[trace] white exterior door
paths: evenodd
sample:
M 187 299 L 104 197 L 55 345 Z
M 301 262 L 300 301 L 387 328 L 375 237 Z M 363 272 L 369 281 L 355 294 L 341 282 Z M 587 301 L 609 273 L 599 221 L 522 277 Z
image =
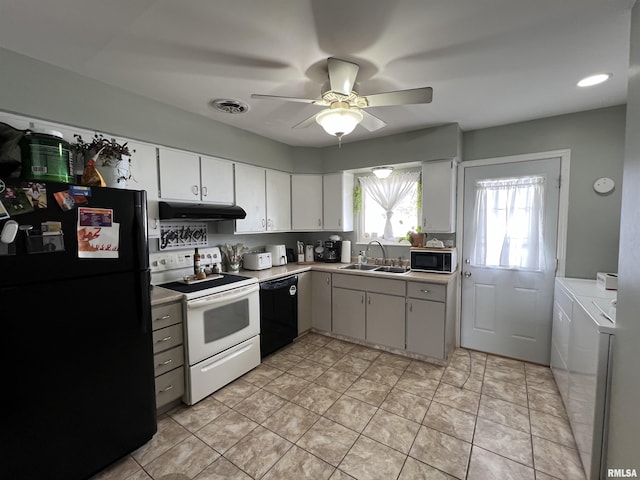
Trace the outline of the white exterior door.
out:
M 469 167 L 464 169 L 464 198 L 463 202 L 464 234 L 461 269 L 462 276 L 461 346 L 481 351 L 543 364 L 549 365 L 554 280 L 555 276 L 561 157 L 536 160 Z

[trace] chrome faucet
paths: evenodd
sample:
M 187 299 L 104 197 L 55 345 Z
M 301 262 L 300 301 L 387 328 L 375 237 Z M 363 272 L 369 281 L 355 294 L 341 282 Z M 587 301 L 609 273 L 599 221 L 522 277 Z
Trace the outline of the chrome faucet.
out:
M 367 244 L 366 253 L 368 257 L 368 255 L 370 246 L 372 245 L 370 244 L 376 243 L 378 244 L 382 252 L 383 258 L 383 265 L 386 264 L 386 252 L 383 245 L 378 241 L 376 240 L 372 240 Z

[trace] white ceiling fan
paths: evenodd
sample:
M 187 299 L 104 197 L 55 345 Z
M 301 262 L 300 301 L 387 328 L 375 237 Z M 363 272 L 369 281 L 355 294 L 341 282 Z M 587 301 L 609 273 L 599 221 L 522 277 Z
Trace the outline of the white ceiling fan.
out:
M 358 124 L 370 131 L 374 131 L 387 125 L 384 121 L 364 110 L 371 107 L 378 107 L 430 103 L 432 99 L 432 87 L 425 87 L 361 96 L 354 90 L 355 82 L 359 68 L 358 64 L 331 57 L 327 59 L 328 75 L 328 81 L 322 86 L 320 99 L 313 99 L 254 94 L 250 98 L 263 99 L 271 99 L 310 104 L 326 108 L 320 112 L 293 126 L 293 128 L 305 128 L 316 122 L 323 127 L 326 132 L 337 137 L 340 143 L 342 136 L 351 133 Z

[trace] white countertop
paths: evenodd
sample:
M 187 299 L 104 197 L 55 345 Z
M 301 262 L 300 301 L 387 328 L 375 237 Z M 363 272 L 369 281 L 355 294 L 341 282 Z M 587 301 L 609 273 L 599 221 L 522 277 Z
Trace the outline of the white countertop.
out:
M 312 270 L 352 275 L 371 276 L 382 278 L 431 283 L 440 284 L 447 284 L 457 277 L 458 272 L 446 274 L 415 272 L 409 272 L 401 274 L 370 271 L 352 270 L 340 269 L 349 264 L 341 263 L 331 263 L 316 262 L 301 264 L 293 263 L 282 266 L 278 266 L 263 270 L 258 271 L 244 270 L 240 270 L 239 275 L 254 277 L 260 282 L 272 280 L 290 275 Z
M 329 263 L 315 262 L 308 264 L 302 264 L 292 263 L 282 266 L 278 266 L 263 270 L 256 271 L 248 270 L 241 270 L 236 274 L 244 276 L 255 278 L 260 282 L 268 281 L 287 276 L 313 270 L 351 275 L 371 276 L 382 278 L 421 282 L 447 285 L 456 278 L 458 272 L 446 274 L 415 272 L 409 272 L 402 274 L 398 274 L 370 271 L 345 270 L 340 268 L 348 264 L 338 263 Z M 151 305 L 153 306 L 182 300 L 182 294 L 174 291 L 157 286 L 154 286 L 151 295 Z
M 594 303 L 598 304 L 603 311 L 608 312 L 612 300 L 617 299 L 617 290 L 606 290 L 598 286 L 596 280 L 582 279 L 562 277 L 558 277 L 557 281 L 561 284 L 571 293 L 574 298 L 589 314 L 598 327 L 599 332 L 604 333 L 615 334 L 615 323 L 605 317 Z

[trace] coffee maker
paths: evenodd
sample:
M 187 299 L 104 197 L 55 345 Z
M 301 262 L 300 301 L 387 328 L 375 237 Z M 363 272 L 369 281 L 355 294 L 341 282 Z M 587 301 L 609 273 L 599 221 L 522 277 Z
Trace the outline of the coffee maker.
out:
M 342 242 L 333 240 L 327 240 L 324 242 L 323 259 L 324 262 L 333 263 L 340 262 L 341 258 L 341 250 Z

